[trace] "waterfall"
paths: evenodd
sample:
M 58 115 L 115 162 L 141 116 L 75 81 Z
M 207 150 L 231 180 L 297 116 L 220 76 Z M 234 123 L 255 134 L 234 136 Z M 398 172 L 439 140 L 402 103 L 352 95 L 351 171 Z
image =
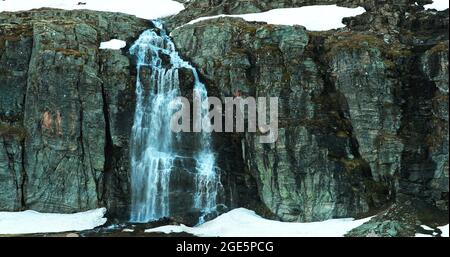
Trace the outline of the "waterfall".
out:
M 192 208 L 200 211 L 199 223 L 203 223 L 205 215 L 215 211 L 217 198 L 217 193 L 220 182 L 215 166 L 215 157 L 211 149 L 211 138 L 210 133 L 201 133 L 196 137 L 198 148 L 193 156 L 183 156 L 176 146 L 181 137 L 170 130 L 170 121 L 173 114 L 176 110 L 169 108 L 171 102 L 175 100 L 180 94 L 179 68 L 184 68 L 192 71 L 195 83 L 193 90 L 202 100 L 207 99 L 207 91 L 205 85 L 200 82 L 197 71 L 187 62 L 182 59 L 177 52 L 173 43 L 160 22 L 152 21 L 159 31 L 159 35 L 155 30 L 151 29 L 144 31 L 130 49 L 130 53 L 136 57 L 136 108 L 131 138 L 131 193 L 132 197 L 130 222 L 147 222 L 165 217 L 171 217 L 171 193 L 179 189 L 170 187 L 171 183 L 171 176 L 175 168 L 175 162 L 181 163 L 190 158 L 195 161 L 195 165 L 187 165 L 188 172 L 193 175 L 194 192 L 191 206 L 182 206 L 188 210 Z M 202 117 L 207 114 L 210 105 L 206 104 L 195 110 Z M 201 119 L 199 124 L 192 124 L 201 126 Z

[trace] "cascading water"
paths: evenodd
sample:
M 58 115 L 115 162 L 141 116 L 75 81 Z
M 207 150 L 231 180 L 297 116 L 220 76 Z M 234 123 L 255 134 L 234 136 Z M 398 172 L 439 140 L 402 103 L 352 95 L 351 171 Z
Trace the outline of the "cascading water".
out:
M 200 81 L 196 70 L 187 62 L 181 59 L 173 43 L 163 28 L 160 22 L 154 20 L 154 24 L 159 30 L 159 34 L 151 29 L 142 33 L 139 38 L 130 49 L 130 53 L 137 57 L 137 68 L 136 89 L 137 101 L 131 140 L 131 163 L 132 175 L 131 179 L 132 203 L 130 221 L 135 222 L 146 222 L 171 216 L 170 195 L 176 188 L 170 188 L 171 175 L 174 169 L 174 161 L 190 157 L 181 156 L 174 143 L 180 138 L 170 130 L 170 121 L 175 110 L 169 108 L 171 102 L 175 100 L 180 94 L 179 69 L 184 68 L 191 70 L 195 80 L 194 91 L 202 100 L 206 99 L 207 93 L 205 86 Z M 191 158 L 195 160 L 195 167 L 188 167 L 190 173 L 194 174 L 195 193 L 193 195 L 193 206 L 186 206 L 186 210 L 191 207 L 200 210 L 199 224 L 204 221 L 204 216 L 215 211 L 217 198 L 217 193 L 220 181 L 215 168 L 215 157 L 210 147 L 211 138 L 209 133 L 202 132 L 197 138 L 199 148 Z M 207 114 L 209 106 L 206 104 L 195 110 L 202 117 Z M 201 126 L 201 118 L 197 122 L 194 126 Z M 169 56 L 170 63 L 165 59 L 161 56 Z M 149 88 L 144 87 L 149 84 Z

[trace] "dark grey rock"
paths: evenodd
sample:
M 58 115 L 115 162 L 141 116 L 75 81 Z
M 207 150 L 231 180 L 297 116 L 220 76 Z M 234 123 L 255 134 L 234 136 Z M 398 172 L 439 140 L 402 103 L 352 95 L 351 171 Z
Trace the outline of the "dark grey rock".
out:
M 17 13 L 1 13 L 0 18 L 1 86 L 0 122 L 3 146 L 0 151 L 2 185 L 1 210 L 15 210 L 26 208 L 48 212 L 72 212 L 90 209 L 106 204 L 112 213 L 117 209 L 125 209 L 128 201 L 128 181 L 129 167 L 118 156 L 126 160 L 130 122 L 125 122 L 122 117 L 133 117 L 134 105 L 126 96 L 134 95 L 134 76 L 130 73 L 129 57 L 121 51 L 99 51 L 100 42 L 115 38 L 121 39 L 130 43 L 148 26 L 148 22 L 126 15 L 85 11 L 41 10 Z
M 246 169 L 240 172 L 251 174 L 257 182 L 260 198 L 268 208 L 280 218 L 287 221 L 308 221 L 349 216 L 368 211 L 373 201 L 372 197 L 364 194 L 368 183 L 377 183 L 372 180 L 364 161 L 355 157 L 360 155 L 354 152 L 353 139 L 337 127 L 333 133 L 333 128 L 325 127 L 329 117 L 327 102 L 336 96 L 329 95 L 323 96 L 326 87 L 313 54 L 308 47 L 312 44 L 306 31 L 300 26 L 276 26 L 245 22 L 241 19 L 229 18 L 223 18 L 213 21 L 203 22 L 173 30 L 172 35 L 177 46 L 194 64 L 208 83 L 209 92 L 216 92 L 220 97 L 233 96 L 234 92 L 242 92 L 243 96 L 277 96 L 280 100 L 280 121 L 279 140 L 274 144 L 263 145 L 258 142 L 258 135 L 253 133 L 239 135 Z

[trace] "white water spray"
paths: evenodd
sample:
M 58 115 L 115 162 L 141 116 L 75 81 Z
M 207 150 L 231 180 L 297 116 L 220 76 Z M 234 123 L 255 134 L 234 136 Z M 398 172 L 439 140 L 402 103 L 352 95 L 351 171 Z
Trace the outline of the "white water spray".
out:
M 207 98 L 207 89 L 200 81 L 196 70 L 187 62 L 181 59 L 172 41 L 158 21 L 154 21 L 154 25 L 160 30 L 159 34 L 150 29 L 142 33 L 139 38 L 130 49 L 130 53 L 136 56 L 137 61 L 136 96 L 136 108 L 131 139 L 131 164 L 132 174 L 131 181 L 132 201 L 130 221 L 135 222 L 147 222 L 165 217 L 170 217 L 170 194 L 171 190 L 170 185 L 171 174 L 174 168 L 174 161 L 181 157 L 173 145 L 177 138 L 170 128 L 170 121 L 173 114 L 176 110 L 169 108 L 171 102 L 175 100 L 180 93 L 178 70 L 183 67 L 191 70 L 195 80 L 194 91 L 203 100 Z M 194 158 L 197 167 L 188 167 L 193 174 L 196 187 L 193 202 L 195 206 L 186 206 L 186 210 L 192 207 L 201 211 L 199 223 L 203 222 L 206 215 L 215 211 L 220 177 L 216 174 L 215 157 L 211 149 L 211 134 L 202 132 L 198 139 L 199 148 Z M 205 115 L 210 107 L 204 104 L 198 111 L 200 115 Z M 170 56 L 170 64 L 164 62 L 161 55 Z M 143 86 L 147 84 L 151 86 L 147 89 Z M 145 72 L 151 75 L 143 76 Z

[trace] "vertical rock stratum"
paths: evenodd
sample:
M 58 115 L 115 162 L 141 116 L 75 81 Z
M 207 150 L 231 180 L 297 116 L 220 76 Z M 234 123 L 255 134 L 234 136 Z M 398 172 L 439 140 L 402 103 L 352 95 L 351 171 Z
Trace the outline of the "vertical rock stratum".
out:
M 120 51 L 108 50 L 99 50 L 99 43 L 116 37 L 131 43 L 148 26 L 148 22 L 125 15 L 80 11 L 44 10 L 0 14 L 0 82 L 0 132 L 2 145 L 0 152 L 0 209 L 10 211 L 26 208 L 48 212 L 72 212 L 91 209 L 104 204 L 112 208 L 128 204 L 129 172 L 128 161 L 129 137 L 134 109 L 134 85 L 133 66 L 127 56 Z

